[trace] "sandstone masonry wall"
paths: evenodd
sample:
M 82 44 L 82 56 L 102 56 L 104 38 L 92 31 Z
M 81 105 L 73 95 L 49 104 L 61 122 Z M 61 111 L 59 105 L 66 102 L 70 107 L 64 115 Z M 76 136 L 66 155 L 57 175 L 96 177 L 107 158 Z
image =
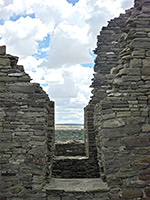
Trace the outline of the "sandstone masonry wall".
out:
M 84 141 L 69 141 L 61 142 L 57 141 L 56 143 L 55 141 L 55 156 L 86 156 L 85 151 L 85 145 Z
M 88 151 L 89 153 L 88 143 L 77 141 L 69 141 L 65 142 L 56 142 L 55 145 L 55 156 L 53 161 L 52 177 L 57 178 L 99 178 L 99 171 L 97 158 L 95 161 L 95 156 L 94 154 L 96 151 L 91 148 L 90 153 L 90 157 Z M 89 145 L 91 146 L 94 144 L 92 143 Z
M 0 199 L 7 200 L 18 199 L 16 200 L 24 199 L 33 200 L 37 199 L 44 200 L 46 199 L 46 194 L 42 189 L 45 184 L 51 177 L 51 171 L 53 151 L 54 141 L 54 103 L 50 101 L 47 95 L 38 84 L 30 82 L 30 77 L 24 71 L 23 66 L 17 64 L 18 59 L 17 57 L 6 54 L 6 47 L 2 46 L 0 49 L 0 127 L 1 149 L 1 165 L 0 172 L 1 176 L 0 193 Z
M 95 52 L 97 55 L 95 62 L 95 71 L 94 80 L 92 86 L 94 87 L 92 99 L 88 106 L 95 104 L 94 107 L 94 117 L 93 121 L 96 136 L 100 175 L 108 184 L 111 189 L 109 195 L 111 199 L 143 199 L 148 200 L 150 197 L 150 183 L 149 179 L 150 173 L 150 125 L 149 116 L 150 108 L 149 104 L 150 72 L 150 43 L 149 39 L 150 27 L 150 0 L 141 0 L 139 1 L 135 1 L 135 8 L 129 10 L 123 15 L 109 22 L 108 26 L 103 28 L 98 37 L 98 46 Z
M 65 142 L 59 142 L 55 143 L 55 156 L 53 160 L 53 166 L 52 173 L 52 177 L 57 178 L 98 178 L 99 176 L 99 172 L 98 165 L 94 165 L 95 163 L 94 157 L 89 159 L 88 155 L 86 153 L 85 147 L 85 143 L 77 141 L 69 141 Z
M 94 69 L 95 72 L 93 80 L 91 87 L 93 88 L 92 93 L 93 95 L 89 103 L 85 109 L 85 132 L 86 144 L 88 151 L 89 157 L 92 158 L 94 157 L 95 162 L 94 167 L 98 161 L 99 165 L 99 171 L 100 175 L 104 180 L 105 178 L 105 174 L 103 178 L 103 175 L 104 169 L 102 161 L 100 142 L 100 137 L 98 137 L 99 127 L 99 121 L 101 118 L 101 114 L 99 114 L 99 105 L 98 103 L 103 100 L 106 96 L 107 95 L 106 90 L 109 81 L 112 80 L 112 76 L 110 75 L 110 71 L 113 67 L 117 66 L 119 53 L 122 49 L 120 42 L 120 38 L 122 34 L 122 28 L 125 28 L 125 22 L 130 15 L 130 10 L 125 14 L 121 14 L 119 18 L 116 18 L 110 21 L 107 27 L 103 27 L 98 37 L 98 41 L 96 50 L 94 51 L 97 56 L 95 60 L 95 64 Z M 104 119 L 108 119 L 105 116 L 104 117 Z M 106 112 L 109 113 L 109 110 Z

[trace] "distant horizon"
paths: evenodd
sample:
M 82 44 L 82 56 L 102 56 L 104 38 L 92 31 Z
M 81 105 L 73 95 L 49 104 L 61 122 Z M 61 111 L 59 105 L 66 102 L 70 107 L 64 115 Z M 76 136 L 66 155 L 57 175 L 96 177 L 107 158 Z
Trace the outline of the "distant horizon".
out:
M 54 125 L 84 125 L 84 123 L 57 123 Z

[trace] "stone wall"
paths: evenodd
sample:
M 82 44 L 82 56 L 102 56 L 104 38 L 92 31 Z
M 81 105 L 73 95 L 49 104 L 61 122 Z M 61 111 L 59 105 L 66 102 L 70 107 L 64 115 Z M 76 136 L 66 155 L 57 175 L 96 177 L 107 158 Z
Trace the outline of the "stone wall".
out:
M 86 156 L 85 151 L 85 145 L 84 141 L 72 141 L 68 140 L 70 141 L 61 142 L 57 141 L 56 143 L 55 141 L 55 156 Z
M 123 15 L 110 21 L 107 27 L 103 28 L 98 37 L 98 46 L 95 52 L 97 55 L 95 62 L 95 73 L 92 86 L 93 88 L 93 96 L 88 106 L 95 104 L 94 107 L 94 116 L 93 120 L 95 133 L 96 136 L 100 175 L 108 184 L 111 189 L 109 195 L 111 199 L 143 199 L 148 200 L 150 197 L 150 184 L 149 180 L 150 174 L 150 123 L 149 119 L 150 107 L 149 100 L 150 94 L 149 90 L 150 86 L 150 35 L 150 0 L 141 0 L 139 1 L 135 1 L 135 8 L 129 10 Z
M 89 159 L 89 157 L 86 153 L 85 147 L 85 143 L 80 141 L 68 141 L 64 142 L 56 142 L 55 145 L 55 156 L 53 160 L 53 166 L 52 173 L 52 177 L 57 178 L 97 178 L 99 177 L 99 173 L 98 164 L 94 165 L 94 163 L 98 161 L 96 160 L 95 162 L 94 158 L 95 157 Z
M 94 133 L 92 128 L 93 128 L 92 120 L 90 115 L 91 113 L 90 108 L 89 110 L 85 112 L 85 139 L 84 144 L 82 141 L 82 143 L 78 141 L 70 142 L 69 141 L 65 143 L 61 142 L 56 142 L 55 145 L 55 155 L 53 164 L 52 177 L 57 178 L 99 178 L 99 173 L 98 160 L 96 159 L 97 155 L 96 147 L 95 142 L 95 138 Z
M 98 36 L 98 41 L 96 50 L 93 52 L 98 55 L 97 56 L 95 60 L 95 64 L 94 69 L 95 72 L 93 80 L 91 87 L 93 88 L 92 93 L 93 95 L 89 103 L 85 108 L 85 141 L 89 158 L 93 159 L 94 158 L 93 166 L 97 165 L 97 161 L 99 164 L 99 170 L 100 176 L 105 180 L 105 176 L 103 177 L 103 173 L 104 169 L 102 161 L 100 143 L 100 138 L 98 137 L 99 127 L 99 121 L 101 117 L 99 113 L 99 109 L 98 104 L 101 101 L 107 96 L 106 89 L 108 87 L 108 83 L 111 79 L 110 70 L 117 65 L 118 61 L 118 55 L 122 48 L 120 42 L 120 38 L 122 34 L 122 30 L 121 29 L 125 27 L 125 22 L 129 16 L 131 11 L 127 11 L 126 14 L 121 14 L 119 18 L 114 19 L 109 22 L 107 27 L 103 27 L 101 33 L 100 31 L 100 36 Z
M 53 151 L 54 141 L 54 103 L 50 101 L 47 95 L 37 83 L 30 83 L 30 77 L 24 71 L 23 66 L 17 64 L 18 59 L 17 57 L 6 54 L 6 47 L 2 46 L 0 49 L 0 127 L 1 149 L 1 169 L 0 167 L 1 178 L 0 199 L 4 200 L 21 199 L 26 199 L 31 200 L 35 199 L 46 200 L 46 195 L 42 190 L 43 187 L 50 178 L 51 176 L 51 171 Z

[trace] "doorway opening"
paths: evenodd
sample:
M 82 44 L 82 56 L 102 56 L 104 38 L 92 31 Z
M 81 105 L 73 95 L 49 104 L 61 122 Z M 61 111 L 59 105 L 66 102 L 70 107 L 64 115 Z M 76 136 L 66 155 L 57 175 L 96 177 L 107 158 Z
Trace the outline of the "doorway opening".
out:
M 91 112 L 91 107 L 87 106 L 84 110 L 84 127 L 82 124 L 82 127 L 78 125 L 78 128 L 75 128 L 74 124 L 71 126 L 75 129 L 66 129 L 66 125 L 62 124 L 58 126 L 57 124 L 56 127 L 56 131 L 55 138 L 56 136 L 55 145 L 55 156 L 53 162 L 52 178 L 98 178 L 100 177 L 99 173 L 99 169 L 97 159 L 97 155 L 94 129 L 93 120 L 93 112 Z

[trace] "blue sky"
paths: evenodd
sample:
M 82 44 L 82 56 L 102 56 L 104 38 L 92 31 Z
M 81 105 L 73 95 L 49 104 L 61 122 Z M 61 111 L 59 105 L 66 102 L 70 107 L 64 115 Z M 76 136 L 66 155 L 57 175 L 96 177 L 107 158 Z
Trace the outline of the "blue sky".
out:
M 66 0 L 73 5 L 74 5 L 80 0 Z
M 0 18 L 0 45 L 7 45 L 7 53 L 14 55 L 19 56 L 19 64 L 24 65 L 25 71 L 30 75 L 34 82 L 39 82 L 51 99 L 55 101 L 56 109 L 56 123 L 83 123 L 84 119 L 83 118 L 84 115 L 83 110 L 90 99 L 91 93 L 90 87 L 93 76 L 93 70 L 95 55 L 92 53 L 96 46 L 97 38 L 101 28 L 106 25 L 110 19 L 116 17 L 126 9 L 133 6 L 133 0 L 62 0 L 0 0 L 1 13 Z

